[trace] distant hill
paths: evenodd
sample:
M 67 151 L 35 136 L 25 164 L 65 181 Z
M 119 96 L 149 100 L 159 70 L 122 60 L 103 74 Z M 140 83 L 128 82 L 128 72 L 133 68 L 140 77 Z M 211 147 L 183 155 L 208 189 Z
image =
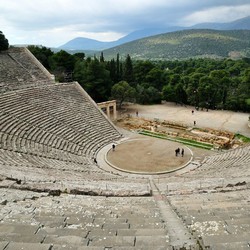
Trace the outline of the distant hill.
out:
M 167 60 L 182 59 L 198 57 L 210 57 L 214 58 L 229 57 L 241 57 L 246 56 L 250 57 L 250 30 L 219 31 L 217 30 L 183 30 L 185 31 L 180 31 L 157 35 L 141 39 L 108 49 L 103 51 L 105 59 L 115 58 L 118 52 L 123 59 L 128 54 L 135 59 Z
M 102 42 L 97 40 L 81 37 L 76 38 L 71 40 L 58 48 L 58 49 L 71 50 L 91 50 L 98 51 L 114 47 L 129 42 L 139 39 L 159 34 L 171 32 L 176 31 L 191 29 L 204 29 L 227 30 L 241 30 L 243 29 L 250 30 L 250 16 L 232 22 L 226 23 L 203 23 L 199 24 L 189 27 L 163 27 L 147 28 L 142 30 L 138 30 L 131 33 L 115 41 L 107 42 Z
M 224 30 L 250 30 L 250 16 L 231 22 L 227 23 L 203 23 L 195 25 L 190 27 L 192 29 L 207 29 Z
M 70 50 L 101 50 L 112 47 L 113 46 L 109 46 L 110 42 L 103 42 L 92 39 L 80 37 L 79 37 L 71 40 L 65 44 L 59 47 L 59 49 Z M 115 47 L 115 44 L 114 45 Z

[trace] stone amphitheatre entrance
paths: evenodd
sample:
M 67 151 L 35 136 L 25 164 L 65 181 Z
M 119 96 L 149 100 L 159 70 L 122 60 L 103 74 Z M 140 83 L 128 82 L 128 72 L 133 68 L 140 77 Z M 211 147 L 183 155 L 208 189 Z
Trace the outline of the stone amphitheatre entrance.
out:
M 169 172 L 174 171 L 183 167 L 189 162 L 192 157 L 192 152 L 185 146 L 181 144 L 175 142 L 171 142 L 164 140 L 147 137 L 145 138 L 144 136 L 132 139 L 125 141 L 120 144 L 116 145 L 115 150 L 110 149 L 107 154 L 107 160 L 110 165 L 118 169 L 123 171 L 136 173 L 143 174 L 152 174 Z M 180 154 L 176 157 L 175 152 L 176 148 L 184 149 L 184 157 Z

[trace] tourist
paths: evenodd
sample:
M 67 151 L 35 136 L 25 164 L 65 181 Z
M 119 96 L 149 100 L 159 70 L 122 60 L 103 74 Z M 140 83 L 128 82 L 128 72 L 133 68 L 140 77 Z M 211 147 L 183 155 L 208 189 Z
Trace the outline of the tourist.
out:
M 175 154 L 177 157 L 180 153 L 180 148 L 177 148 L 175 151 Z
M 112 150 L 115 151 L 115 144 L 112 145 Z
M 184 155 L 184 150 L 183 147 L 181 152 L 182 158 Z
M 175 149 L 175 155 L 177 158 L 178 154 L 178 149 Z

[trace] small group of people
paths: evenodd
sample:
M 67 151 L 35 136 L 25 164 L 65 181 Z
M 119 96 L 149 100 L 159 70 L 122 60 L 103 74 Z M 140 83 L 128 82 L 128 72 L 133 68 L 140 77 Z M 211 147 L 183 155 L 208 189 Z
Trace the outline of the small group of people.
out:
M 175 149 L 175 155 L 177 156 L 181 154 L 182 158 L 184 155 L 184 151 L 183 147 L 181 151 L 180 148 L 176 148 L 178 149 Z

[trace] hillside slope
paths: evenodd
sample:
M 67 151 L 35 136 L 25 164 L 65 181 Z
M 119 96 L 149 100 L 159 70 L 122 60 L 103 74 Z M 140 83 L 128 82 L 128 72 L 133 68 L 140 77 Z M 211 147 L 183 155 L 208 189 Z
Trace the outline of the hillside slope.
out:
M 70 50 L 91 50 L 98 51 L 110 48 L 121 45 L 125 43 L 151 36 L 156 35 L 163 33 L 167 33 L 176 31 L 194 29 L 203 29 L 226 30 L 250 30 L 250 16 L 243 18 L 239 19 L 232 22 L 224 23 L 200 23 L 193 26 L 188 27 L 174 26 L 166 26 L 164 25 L 151 28 L 145 28 L 141 30 L 136 30 L 117 40 L 116 41 L 104 42 L 92 39 L 82 37 L 78 37 L 73 39 L 64 44 L 57 48 L 59 49 Z
M 217 30 L 186 30 L 184 31 L 180 31 L 162 34 L 141 39 L 124 44 L 110 49 L 104 50 L 104 54 L 105 58 L 114 58 L 118 52 L 121 57 L 125 57 L 127 54 L 136 59 L 168 60 L 198 57 L 212 57 L 216 58 L 225 57 L 239 57 L 250 56 L 250 30 L 219 31 Z

